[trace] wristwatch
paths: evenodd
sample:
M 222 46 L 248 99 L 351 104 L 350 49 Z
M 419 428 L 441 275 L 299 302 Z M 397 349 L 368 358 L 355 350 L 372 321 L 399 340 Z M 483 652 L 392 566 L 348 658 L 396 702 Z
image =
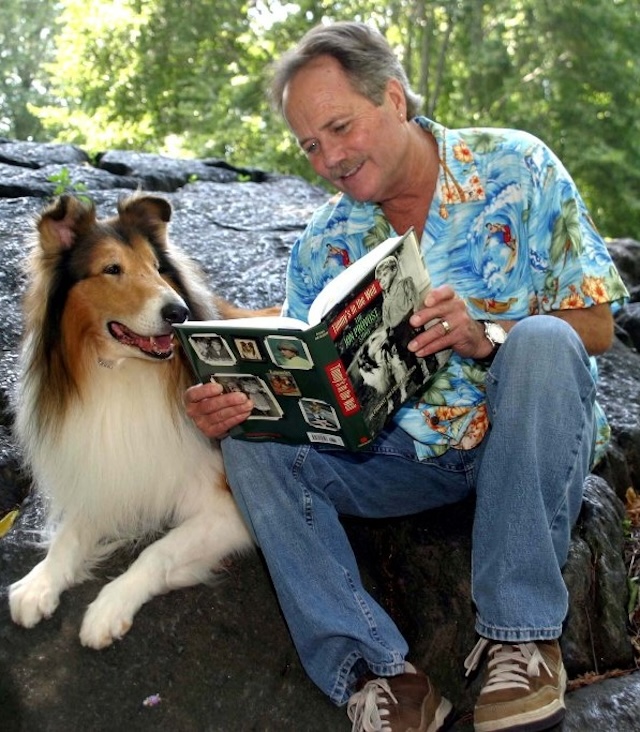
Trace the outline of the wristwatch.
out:
M 498 322 L 492 321 L 478 321 L 483 324 L 485 338 L 492 344 L 492 350 L 486 357 L 479 359 L 475 359 L 482 364 L 487 365 L 492 363 L 500 347 L 505 341 L 507 337 L 507 332 Z

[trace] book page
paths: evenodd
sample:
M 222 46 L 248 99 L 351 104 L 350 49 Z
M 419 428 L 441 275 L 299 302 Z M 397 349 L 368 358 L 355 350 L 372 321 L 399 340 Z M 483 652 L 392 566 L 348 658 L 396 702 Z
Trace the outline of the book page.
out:
M 309 328 L 308 324 L 301 320 L 285 316 L 261 316 L 257 317 L 238 318 L 218 320 L 200 321 L 185 321 L 184 326 L 188 328 L 190 324 L 196 324 L 205 328 L 209 328 L 213 330 L 222 329 L 226 331 L 238 328 L 249 328 L 275 332 L 282 329 L 305 330 Z

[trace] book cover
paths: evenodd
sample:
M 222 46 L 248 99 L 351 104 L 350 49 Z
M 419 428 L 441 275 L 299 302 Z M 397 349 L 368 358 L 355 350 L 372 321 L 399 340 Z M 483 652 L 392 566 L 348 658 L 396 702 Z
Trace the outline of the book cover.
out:
M 309 311 L 309 323 L 284 317 L 265 317 L 200 322 L 188 321 L 174 327 L 200 381 L 215 380 L 227 391 L 240 390 L 249 395 L 255 407 L 247 420 L 231 431 L 232 437 L 254 440 L 272 440 L 293 443 L 324 443 L 356 450 L 374 439 L 400 405 L 417 392 L 446 359 L 447 353 L 422 359 L 409 352 L 406 346 L 417 331 L 407 322 L 414 311 L 420 306 L 431 284 L 421 258 L 415 233 L 411 230 L 402 236 L 386 240 L 331 281 L 318 296 Z

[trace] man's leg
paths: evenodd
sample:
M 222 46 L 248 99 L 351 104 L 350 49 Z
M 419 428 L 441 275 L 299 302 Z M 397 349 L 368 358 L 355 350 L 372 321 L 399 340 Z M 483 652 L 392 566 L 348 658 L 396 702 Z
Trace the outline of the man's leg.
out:
M 407 645 L 392 619 L 363 588 L 353 552 L 339 519 L 339 514 L 374 517 L 394 516 L 412 513 L 463 499 L 472 488 L 472 457 L 453 450 L 435 461 L 418 463 L 412 439 L 397 427 L 384 433 L 366 452 L 354 453 L 272 443 L 253 444 L 229 438 L 222 442 L 229 482 L 237 501 L 264 554 L 288 626 L 305 669 L 317 685 L 337 704 L 346 703 L 356 679 L 368 670 L 377 676 L 393 676 L 404 672 Z
M 479 644 L 478 651 L 488 650 L 490 674 L 476 709 L 476 730 L 505 729 L 525 723 L 539 724 L 562 717 L 565 678 L 558 643 L 569 600 L 561 571 L 567 557 L 572 527 L 578 515 L 593 449 L 595 385 L 586 351 L 572 327 L 552 315 L 527 318 L 514 327 L 491 367 L 487 382 L 488 405 L 492 426 L 478 459 L 477 502 L 473 536 L 473 594 L 477 609 L 477 630 L 482 637 L 499 643 Z M 501 672 L 506 671 L 523 683 L 506 687 Z

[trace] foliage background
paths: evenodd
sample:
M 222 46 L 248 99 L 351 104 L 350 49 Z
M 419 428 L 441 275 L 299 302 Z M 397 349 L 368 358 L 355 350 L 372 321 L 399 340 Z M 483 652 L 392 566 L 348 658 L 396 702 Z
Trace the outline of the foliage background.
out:
M 640 4 L 635 0 L 589 0 L 580 3 L 549 0 L 450 0 L 442 2 L 423 0 L 303 0 L 293 3 L 264 0 L 4 0 L 0 8 L 0 136 L 74 143 L 95 154 L 116 147 L 224 160 L 236 165 L 311 176 L 311 170 L 279 118 L 268 107 L 265 92 L 269 63 L 315 23 L 352 18 L 375 24 L 387 37 L 402 58 L 414 88 L 425 97 L 424 113 L 450 126 L 488 125 L 522 127 L 541 137 L 559 154 L 579 185 L 599 227 L 606 236 L 640 236 L 640 53 Z

